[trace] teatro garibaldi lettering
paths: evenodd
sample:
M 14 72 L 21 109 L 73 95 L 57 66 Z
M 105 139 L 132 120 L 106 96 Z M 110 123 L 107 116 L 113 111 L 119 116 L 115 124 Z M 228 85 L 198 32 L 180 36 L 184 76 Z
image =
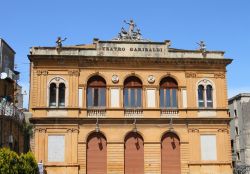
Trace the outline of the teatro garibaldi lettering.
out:
M 127 50 L 129 51 L 138 52 L 162 52 L 162 48 L 142 48 L 131 47 Z M 127 51 L 125 47 L 102 47 L 102 50 L 105 51 Z

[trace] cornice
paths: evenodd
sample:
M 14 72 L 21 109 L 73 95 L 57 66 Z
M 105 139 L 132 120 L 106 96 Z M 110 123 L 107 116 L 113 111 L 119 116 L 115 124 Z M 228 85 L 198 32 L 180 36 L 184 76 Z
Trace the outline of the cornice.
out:
M 232 62 L 232 59 L 224 58 L 226 59 L 210 58 L 164 58 L 156 57 L 158 58 L 132 57 L 109 57 L 101 56 L 103 57 L 91 56 L 67 56 L 63 56 L 63 58 L 59 55 L 46 55 L 48 56 L 40 55 L 42 56 L 36 55 L 30 55 L 30 61 L 33 62 L 45 61 L 51 62 L 51 66 L 55 63 L 56 66 L 61 66 L 56 62 L 60 61 L 64 61 L 64 64 L 67 65 L 67 61 L 76 61 L 78 65 L 78 67 L 92 67 L 111 66 L 115 66 L 119 65 L 132 67 L 134 66 L 138 67 L 138 65 L 147 67 L 148 66 L 153 67 L 158 66 L 156 67 L 160 67 L 168 65 L 173 65 L 179 67 L 195 66 L 197 67 L 204 66 L 208 67 L 212 66 L 226 66 Z
M 44 117 L 32 117 L 34 118 L 30 118 L 30 122 L 34 124 L 66 124 L 64 123 L 71 124 L 96 124 L 96 118 L 72 118 Z M 191 124 L 227 124 L 229 123 L 231 119 L 229 118 L 172 118 L 172 120 L 175 125 L 178 124 L 186 124 L 184 125 Z M 98 120 L 99 124 L 132 124 L 134 120 L 134 118 L 99 118 Z M 137 118 L 136 120 L 137 124 L 169 124 L 171 118 Z

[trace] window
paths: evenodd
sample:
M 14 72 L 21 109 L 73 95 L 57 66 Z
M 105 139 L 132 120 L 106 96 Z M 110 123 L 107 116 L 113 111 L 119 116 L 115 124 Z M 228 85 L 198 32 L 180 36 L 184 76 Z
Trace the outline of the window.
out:
M 165 77 L 167 78 L 163 78 L 160 83 L 160 107 L 163 108 L 177 108 L 177 93 L 178 85 L 175 79 L 174 79 L 170 77 Z
M 111 102 L 111 107 L 115 108 L 116 106 L 116 108 L 120 106 L 120 89 L 118 88 L 112 88 L 111 90 L 110 88 Z
M 124 82 L 124 107 L 127 108 L 141 108 L 142 106 L 142 83 L 140 79 L 134 76 L 130 76 L 132 77 L 128 77 Z
M 237 117 L 237 111 L 238 110 L 234 109 L 234 115 L 236 119 Z
M 49 135 L 48 138 L 48 162 L 64 162 L 65 152 L 65 136 L 63 135 Z
M 199 85 L 198 88 L 198 97 L 199 107 L 204 107 L 204 86 L 203 85 Z
M 231 139 L 231 148 L 233 154 L 234 152 L 234 141 L 235 140 Z
M 50 106 L 56 106 L 56 84 L 55 83 L 51 83 L 50 86 L 50 101 L 49 102 Z
M 236 153 L 237 157 L 237 160 L 240 161 L 240 153 L 238 152 Z
M 60 83 L 59 86 L 59 106 L 65 106 L 65 84 L 64 83 Z
M 205 80 L 200 81 L 198 85 L 198 89 L 197 93 L 198 97 L 198 107 L 201 108 L 213 108 L 213 88 L 210 81 L 203 79 Z
M 98 76 L 93 76 L 88 80 L 87 87 L 87 107 L 90 108 L 95 108 L 95 107 L 99 108 L 103 107 L 103 109 L 106 105 L 106 82 L 102 77 Z
M 239 131 L 237 126 L 236 125 L 235 130 L 236 135 L 239 135 Z
M 215 160 L 217 159 L 217 155 L 216 140 L 216 136 L 214 135 L 201 135 L 200 139 L 201 141 L 201 159 L 204 160 Z
M 49 87 L 49 106 L 52 107 L 65 107 L 65 98 L 66 90 L 65 81 L 62 79 L 58 77 L 54 79 L 50 82 Z

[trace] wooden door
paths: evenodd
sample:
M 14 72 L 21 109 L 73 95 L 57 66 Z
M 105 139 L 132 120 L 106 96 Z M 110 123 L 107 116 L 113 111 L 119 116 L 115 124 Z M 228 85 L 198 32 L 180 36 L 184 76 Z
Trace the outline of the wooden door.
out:
M 125 174 L 144 174 L 144 150 L 143 139 L 138 133 L 132 132 L 128 134 L 125 139 Z
M 164 134 L 162 138 L 161 145 L 161 163 L 162 173 L 160 174 L 181 174 L 180 155 L 180 142 L 179 138 L 175 133 L 169 132 L 165 134 Z
M 91 134 L 90 134 L 87 140 L 87 174 L 106 174 L 107 172 L 107 143 L 106 139 L 104 135 L 98 132 L 99 133 L 95 132 Z

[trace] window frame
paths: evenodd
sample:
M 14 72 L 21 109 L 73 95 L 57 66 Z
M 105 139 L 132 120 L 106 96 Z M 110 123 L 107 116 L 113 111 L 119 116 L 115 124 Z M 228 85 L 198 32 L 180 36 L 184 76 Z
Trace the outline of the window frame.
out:
M 105 109 L 107 105 L 107 88 L 106 81 L 103 77 L 96 75 L 89 78 L 87 83 L 86 98 L 86 105 L 87 109 Z M 96 102 L 98 103 L 95 103 Z
M 173 78 L 168 76 L 161 79 L 159 86 L 159 103 L 160 109 L 178 109 L 178 85 L 177 81 Z M 174 95 L 174 90 L 175 92 L 175 98 Z M 163 104 L 162 102 L 163 99 Z M 169 97 L 168 95 L 169 93 Z
M 124 81 L 123 98 L 123 107 L 126 109 L 139 109 L 143 108 L 143 84 L 139 77 L 133 76 L 128 76 Z M 132 96 L 133 94 L 133 98 Z
M 51 108 L 63 108 L 67 107 L 68 103 L 68 90 L 67 86 L 68 86 L 66 82 L 63 78 L 59 77 L 55 77 L 53 78 L 52 79 L 48 84 L 47 91 L 47 106 Z M 56 86 L 56 98 L 55 96 L 56 100 L 55 105 L 51 105 L 50 99 L 51 97 L 51 92 L 50 88 L 52 84 L 55 84 Z M 59 98 L 60 92 L 59 86 L 63 84 L 64 86 L 64 104 L 61 104 L 59 103 L 61 99 Z
M 207 79 L 203 79 L 199 81 L 196 86 L 197 86 L 196 94 L 197 98 L 197 107 L 200 109 L 212 109 L 216 107 L 216 91 L 214 83 L 211 81 Z M 199 88 L 201 85 L 203 88 L 203 92 L 202 96 L 203 98 L 201 101 L 200 97 Z M 208 90 L 210 87 L 211 93 L 210 91 L 210 96 L 208 96 Z M 203 106 L 200 106 L 201 103 L 203 103 Z M 207 99 L 210 98 L 212 99 Z

